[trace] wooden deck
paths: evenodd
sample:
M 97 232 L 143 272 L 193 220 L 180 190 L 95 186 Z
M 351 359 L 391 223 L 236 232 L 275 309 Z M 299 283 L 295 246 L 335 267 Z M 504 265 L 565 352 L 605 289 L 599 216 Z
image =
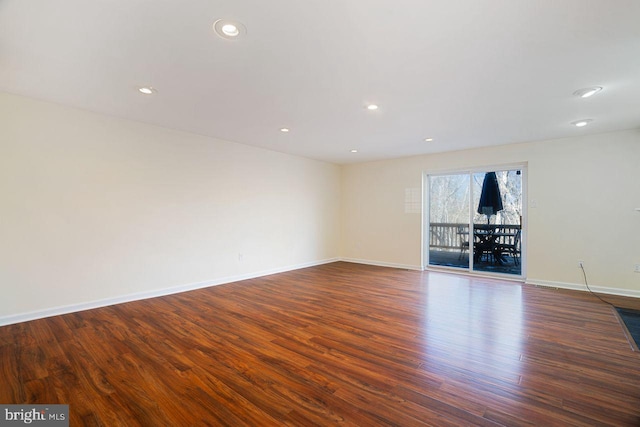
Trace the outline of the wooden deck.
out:
M 430 265 L 449 267 L 454 267 L 466 269 L 469 267 L 469 256 L 467 252 L 461 254 L 460 249 L 454 250 L 433 250 L 429 251 L 429 261 Z M 485 258 L 483 258 L 474 263 L 474 269 L 478 271 L 484 272 L 517 275 L 521 275 L 521 265 L 516 263 L 512 257 L 505 254 L 503 258 L 504 263 L 498 264 Z
M 429 265 L 469 269 L 469 258 L 468 251 L 461 252 L 461 245 L 463 241 L 469 241 L 469 224 L 457 223 L 431 223 L 429 227 Z M 521 276 L 522 271 L 521 267 L 506 251 L 501 251 L 502 263 L 497 263 L 493 260 L 482 257 L 474 261 L 474 271 L 505 274 Z M 491 230 L 491 232 L 500 232 L 495 234 L 502 244 L 507 243 L 515 246 L 519 249 L 520 236 L 521 226 L 517 224 L 474 224 L 475 228 L 483 230 Z M 487 235 L 478 233 L 481 237 Z M 479 244 L 478 240 L 476 239 L 476 244 Z
M 185 293 L 18 324 L 0 328 L 0 403 L 70 404 L 70 426 L 302 426 L 329 425 L 362 426 L 640 426 L 640 353 L 633 352 L 611 308 L 587 293 L 539 288 L 505 281 L 341 263 L 336 263 Z M 631 308 L 640 308 L 640 300 L 608 297 Z

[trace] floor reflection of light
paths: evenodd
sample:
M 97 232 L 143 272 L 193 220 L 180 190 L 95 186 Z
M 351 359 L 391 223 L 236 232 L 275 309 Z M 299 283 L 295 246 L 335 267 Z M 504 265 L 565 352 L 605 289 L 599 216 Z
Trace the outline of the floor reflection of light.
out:
M 428 285 L 423 288 L 423 301 L 425 310 L 422 319 L 422 339 L 425 364 L 444 363 L 449 366 L 475 370 L 494 370 L 494 375 L 502 374 L 508 379 L 516 380 L 520 373 L 520 359 L 523 343 L 526 338 L 523 334 L 523 319 L 522 286 L 516 283 L 502 283 L 444 274 L 431 274 Z

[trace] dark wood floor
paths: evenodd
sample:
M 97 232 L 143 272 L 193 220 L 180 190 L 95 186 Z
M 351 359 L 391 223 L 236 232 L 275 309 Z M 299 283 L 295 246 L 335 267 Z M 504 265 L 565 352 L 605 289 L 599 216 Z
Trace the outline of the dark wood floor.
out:
M 136 426 L 266 425 L 437 426 L 522 426 L 640 426 L 640 353 L 633 352 L 611 308 L 587 293 L 548 289 L 495 280 L 337 263 L 181 294 L 29 322 L 0 328 L 0 403 L 70 403 L 71 425 Z M 639 300 L 615 298 L 616 302 L 640 309 Z

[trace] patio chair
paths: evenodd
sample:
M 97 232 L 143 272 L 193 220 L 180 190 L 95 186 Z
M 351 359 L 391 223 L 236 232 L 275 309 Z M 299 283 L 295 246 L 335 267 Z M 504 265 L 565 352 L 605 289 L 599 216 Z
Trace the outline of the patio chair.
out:
M 512 242 L 508 242 L 500 243 L 499 248 L 500 252 L 506 253 L 512 257 L 515 265 L 520 265 L 521 243 L 521 229 L 518 229 L 515 234 L 513 238 Z
M 463 258 L 464 253 L 469 250 L 469 237 L 468 239 L 469 234 L 468 231 L 465 231 L 465 226 L 458 226 L 457 229 L 457 233 L 460 239 L 460 249 L 459 260 Z

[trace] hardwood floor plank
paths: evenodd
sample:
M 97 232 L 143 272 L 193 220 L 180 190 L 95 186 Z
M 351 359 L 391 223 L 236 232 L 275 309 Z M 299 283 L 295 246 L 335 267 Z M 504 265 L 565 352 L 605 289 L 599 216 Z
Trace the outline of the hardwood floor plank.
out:
M 200 290 L 0 327 L 0 403 L 67 403 L 73 426 L 276 426 L 337 425 L 512 426 L 527 425 L 564 426 L 640 426 L 640 353 L 632 351 L 611 308 L 588 293 L 549 289 L 491 279 L 402 270 L 339 262 Z M 640 309 L 640 300 L 611 296 L 619 306 Z
M 6 380 L 0 383 L 0 402 L 5 402 L 10 403 L 27 401 L 27 395 L 25 391 L 25 387 L 26 383 L 22 377 L 17 354 L 19 353 L 20 347 L 8 344 L 0 346 L 0 377 Z M 8 326 L 7 329 L 14 329 Z

